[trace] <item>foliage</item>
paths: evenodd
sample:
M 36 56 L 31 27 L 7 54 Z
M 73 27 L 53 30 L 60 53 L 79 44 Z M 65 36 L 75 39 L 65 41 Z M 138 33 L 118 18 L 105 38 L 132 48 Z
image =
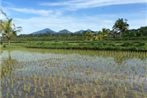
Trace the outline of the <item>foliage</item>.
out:
M 129 24 L 128 24 L 126 19 L 120 18 L 117 20 L 116 20 L 115 24 L 113 26 L 113 33 L 118 34 L 119 34 L 119 37 L 122 37 L 122 33 L 126 32 L 128 30 Z
M 59 34 L 52 34 L 36 35 L 20 35 L 15 39 L 12 40 L 15 41 L 19 41 L 17 42 L 22 41 L 91 41 L 108 40 L 120 40 L 120 35 L 116 33 L 112 30 L 105 28 L 104 27 L 101 31 L 95 32 L 97 31 L 91 31 L 93 32 L 86 31 L 82 33 L 73 33 L 61 34 L 63 33 Z M 141 27 L 137 29 L 131 29 L 124 32 L 123 33 L 121 36 L 121 40 L 147 40 L 147 26 L 143 26 L 145 27 Z
M 6 19 L 0 20 L 0 30 L 4 38 L 5 37 L 6 37 L 8 41 L 8 44 L 10 44 L 10 41 L 13 36 L 16 36 L 16 33 L 19 32 L 20 32 L 21 28 L 22 27 L 15 27 L 15 23 L 14 25 L 13 20 L 12 18 L 8 18 L 8 17 L 1 9 L 1 13 L 6 17 Z
M 29 41 L 21 42 L 15 43 L 17 42 L 12 43 L 12 45 L 17 46 L 19 46 L 29 48 L 35 48 L 52 49 L 71 49 L 88 50 L 114 50 L 129 51 L 127 50 L 134 51 L 147 51 L 147 42 L 145 41 L 132 41 L 134 40 L 130 41 L 113 41 L 107 40 L 109 41 Z

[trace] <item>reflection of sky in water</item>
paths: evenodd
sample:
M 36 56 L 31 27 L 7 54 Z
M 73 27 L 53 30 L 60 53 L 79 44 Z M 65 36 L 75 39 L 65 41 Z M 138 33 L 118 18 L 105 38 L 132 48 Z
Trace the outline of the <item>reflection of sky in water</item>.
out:
M 105 57 L 96 55 L 92 56 L 87 54 L 88 55 L 81 55 L 77 53 L 75 54 L 63 54 L 45 53 L 45 54 L 37 52 L 22 51 L 18 51 L 14 50 L 16 51 L 11 51 L 11 57 L 16 60 L 17 60 L 18 64 L 23 67 L 22 68 L 16 69 L 17 73 L 19 73 L 23 75 L 27 75 L 31 74 L 42 75 L 42 76 L 50 74 L 54 74 L 54 73 L 58 74 L 60 70 L 61 70 L 70 75 L 73 75 L 72 72 L 67 71 L 67 68 L 71 66 L 76 68 L 79 69 L 75 71 L 74 74 L 77 75 L 82 75 L 82 71 L 83 73 L 85 69 L 93 69 L 91 70 L 95 72 L 110 73 L 127 73 L 132 74 L 143 75 L 147 74 L 147 58 L 144 58 L 144 60 L 142 60 L 138 58 L 134 58 L 122 59 L 121 63 L 118 63 L 114 57 L 109 57 L 111 56 Z M 8 54 L 10 54 L 6 51 L 4 51 L 2 55 L 2 59 L 5 60 L 8 58 Z M 76 74 L 75 73 L 76 71 Z

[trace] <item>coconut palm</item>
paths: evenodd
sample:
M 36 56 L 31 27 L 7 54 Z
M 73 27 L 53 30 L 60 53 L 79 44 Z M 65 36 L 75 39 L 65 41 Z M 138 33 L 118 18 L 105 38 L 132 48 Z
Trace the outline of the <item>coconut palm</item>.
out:
M 2 32 L 2 27 L 0 26 L 0 35 Z M 2 24 L 2 20 L 0 20 L 0 25 Z
M 16 26 L 12 23 L 12 19 L 7 19 L 9 20 L 5 20 L 1 23 L 2 33 L 4 36 L 5 37 L 7 38 L 8 42 L 9 46 L 10 45 L 10 41 L 13 36 L 16 36 L 16 33 L 20 31 L 21 29 L 21 27 L 14 27 Z
M 122 37 L 122 34 L 128 30 L 129 24 L 127 23 L 127 19 L 119 18 L 120 19 L 116 20 L 115 24 L 113 25 L 113 29 L 114 33 L 119 34 L 120 37 Z
M 15 24 L 14 26 L 12 18 L 8 18 L 8 17 L 1 9 L 1 13 L 7 18 L 4 20 L 0 20 L 0 30 L 2 34 L 2 36 L 6 37 L 8 41 L 8 45 L 10 45 L 10 41 L 13 36 L 16 36 L 16 33 L 21 31 L 21 27 L 15 27 Z
M 2 35 L 3 30 L 1 24 L 2 26 L 2 20 L 0 20 L 0 42 L 2 45 L 3 33 Z
M 110 29 L 104 28 L 103 27 L 101 33 L 102 31 L 101 35 L 104 37 L 102 38 L 107 38 L 110 33 Z

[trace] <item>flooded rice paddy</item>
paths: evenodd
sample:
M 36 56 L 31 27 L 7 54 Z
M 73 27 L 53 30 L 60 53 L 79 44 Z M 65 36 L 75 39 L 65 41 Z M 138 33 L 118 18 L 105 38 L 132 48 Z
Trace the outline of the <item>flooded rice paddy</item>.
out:
M 75 50 L 59 50 L 27 49 L 17 49 L 15 50 L 3 50 L 0 55 L 1 55 L 1 64 L 0 68 L 1 72 L 1 77 L 0 81 L 1 87 L 1 98 L 147 98 L 147 52 L 132 52 L 110 51 L 97 51 Z

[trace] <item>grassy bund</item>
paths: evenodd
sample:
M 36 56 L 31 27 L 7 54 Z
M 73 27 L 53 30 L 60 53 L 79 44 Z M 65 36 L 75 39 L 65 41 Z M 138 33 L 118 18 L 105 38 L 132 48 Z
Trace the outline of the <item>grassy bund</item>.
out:
M 16 41 L 11 43 L 11 48 L 12 46 L 14 47 L 18 47 L 33 48 L 50 49 L 71 49 L 88 50 L 111 50 L 132 51 L 147 51 L 147 41 L 138 41 L 135 40 L 131 41 L 28 41 L 16 42 Z M 4 47 L 6 46 L 6 47 L 8 46 L 5 42 Z

